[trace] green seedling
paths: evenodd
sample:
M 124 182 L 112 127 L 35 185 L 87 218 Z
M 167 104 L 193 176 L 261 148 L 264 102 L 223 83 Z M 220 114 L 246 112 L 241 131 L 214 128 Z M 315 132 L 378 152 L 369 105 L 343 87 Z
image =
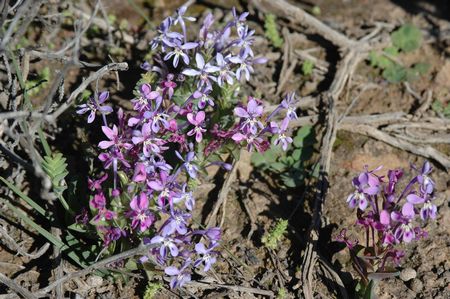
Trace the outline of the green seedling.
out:
M 273 250 L 277 248 L 279 243 L 283 237 L 286 232 L 288 225 L 288 220 L 279 219 L 276 224 L 270 231 L 265 233 L 261 240 L 265 247 L 266 247 Z
M 280 48 L 283 44 L 283 40 L 279 33 L 277 26 L 276 20 L 276 16 L 273 14 L 266 14 L 265 17 L 265 21 L 264 26 L 265 30 L 265 34 L 275 48 Z

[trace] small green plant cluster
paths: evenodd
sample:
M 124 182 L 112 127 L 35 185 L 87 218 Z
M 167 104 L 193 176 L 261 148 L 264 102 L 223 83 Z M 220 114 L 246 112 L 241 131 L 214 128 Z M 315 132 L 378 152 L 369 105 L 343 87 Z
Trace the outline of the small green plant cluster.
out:
M 290 188 L 295 188 L 301 186 L 307 173 L 306 170 L 306 163 L 311 157 L 313 153 L 314 133 L 312 126 L 302 126 L 294 135 L 293 141 L 286 152 L 285 152 L 278 147 L 272 145 L 268 150 L 263 153 L 254 152 L 251 161 L 254 166 L 273 173 L 277 174 L 283 186 Z
M 411 24 L 405 24 L 391 34 L 392 45 L 385 48 L 380 52 L 372 51 L 369 56 L 370 66 L 381 69 L 383 78 L 392 83 L 409 82 L 417 79 L 428 71 L 430 64 L 423 62 L 419 62 L 409 66 L 403 65 L 399 58 L 400 58 L 400 54 L 414 51 L 421 47 L 422 39 L 422 35 L 420 29 Z
M 303 75 L 307 76 L 311 76 L 314 68 L 314 62 L 310 60 L 305 60 L 302 65 L 302 71 Z
M 48 83 L 50 79 L 50 69 L 49 67 L 45 67 L 33 78 L 31 78 L 25 82 L 25 86 L 28 94 L 29 96 L 33 96 L 37 94 L 44 88 L 48 86 Z
M 434 101 L 431 107 L 437 113 L 442 115 L 447 118 L 450 118 L 450 104 L 448 103 L 443 104 L 443 103 L 437 100 L 435 101 Z
M 288 225 L 288 220 L 279 219 L 276 224 L 270 231 L 265 233 L 261 240 L 265 247 L 269 248 L 270 249 L 275 249 L 278 247 L 278 243 L 280 242 L 284 235 L 287 229 Z
M 277 26 L 276 20 L 276 16 L 273 14 L 266 14 L 265 17 L 265 21 L 264 26 L 265 30 L 265 34 L 275 48 L 280 48 L 283 44 L 284 43 L 283 39 L 280 35 Z
M 162 283 L 157 283 L 149 282 L 147 286 L 146 290 L 143 297 L 145 299 L 152 299 L 155 297 L 159 290 L 161 290 L 163 286 Z

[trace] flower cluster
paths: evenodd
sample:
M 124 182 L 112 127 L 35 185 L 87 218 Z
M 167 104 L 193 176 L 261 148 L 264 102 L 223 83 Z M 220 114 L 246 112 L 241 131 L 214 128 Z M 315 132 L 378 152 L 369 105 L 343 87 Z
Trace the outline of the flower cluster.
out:
M 382 167 L 371 170 L 366 169 L 351 181 L 356 190 L 347 197 L 348 207 L 357 209 L 357 220 L 356 224 L 364 229 L 366 233 L 366 244 L 359 244 L 358 240 L 352 241 L 346 236 L 346 230 L 342 231 L 337 240 L 344 242 L 351 251 L 355 268 L 365 280 L 368 276 L 368 271 L 377 272 L 386 272 L 386 263 L 390 258 L 397 266 L 404 255 L 403 251 L 399 249 L 399 245 L 412 242 L 427 236 L 427 232 L 421 228 L 421 223 L 431 219 L 435 219 L 437 214 L 437 208 L 433 201 L 433 193 L 435 184 L 429 176 L 432 169 L 429 162 L 425 162 L 421 169 L 412 168 L 417 174 L 401 190 L 397 190 L 400 182 L 404 174 L 402 170 L 397 169 L 388 171 L 386 176 L 380 176 L 376 174 Z M 360 251 L 365 253 L 363 257 L 357 255 Z
M 93 217 L 90 222 L 101 236 L 105 247 L 113 248 L 117 242 L 132 244 L 140 242 L 151 244 L 148 255 L 141 258 L 139 262 L 146 262 L 150 257 L 164 267 L 165 273 L 171 277 L 171 288 L 180 287 L 190 280 L 192 267 L 201 267 L 206 273 L 215 262 L 220 239 L 220 228 L 193 229 L 191 225 L 192 214 L 195 204 L 193 192 L 198 184 L 200 175 L 210 165 L 219 165 L 228 170 L 232 167 L 221 159 L 244 145 L 250 150 L 264 151 L 270 145 L 268 138 L 276 134 L 275 144 L 286 148 L 292 140 L 287 134 L 289 120 L 295 118 L 295 95 L 290 93 L 273 113 L 266 117 L 262 101 L 252 97 L 244 104 L 237 101 L 240 83 L 250 79 L 254 64 L 266 62 L 264 58 L 255 58 L 252 48 L 254 31 L 249 29 L 245 22 L 248 13 L 238 14 L 233 8 L 233 19 L 217 30 L 212 29 L 214 20 L 211 14 L 206 17 L 195 40 L 188 41 L 186 23 L 196 20 L 185 15 L 187 7 L 182 6 L 173 17 L 166 18 L 158 28 L 158 35 L 150 42 L 152 62 L 146 62 L 141 66 L 146 72 L 137 86 L 136 97 L 131 100 L 133 111 L 128 116 L 120 108 L 113 123 L 107 123 L 106 115 L 112 112 L 109 106 L 103 106 L 109 94 L 105 92 L 80 106 L 79 113 L 90 112 L 89 123 L 94 120 L 96 113 L 101 113 L 103 120 L 102 132 L 106 138 L 97 145 L 102 150 L 98 157 L 107 173 L 96 179 L 89 179 L 89 188 L 94 193 L 89 203 Z M 274 116 L 286 109 L 286 118 L 279 124 L 274 120 Z M 181 28 L 181 32 L 176 32 L 175 27 Z

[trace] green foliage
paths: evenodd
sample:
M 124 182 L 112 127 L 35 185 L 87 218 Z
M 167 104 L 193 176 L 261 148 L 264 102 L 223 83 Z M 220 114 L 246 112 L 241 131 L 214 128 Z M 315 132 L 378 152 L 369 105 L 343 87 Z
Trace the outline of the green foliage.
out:
M 380 52 L 372 51 L 369 55 L 369 62 L 371 66 L 382 70 L 382 77 L 391 83 L 397 83 L 414 81 L 428 72 L 430 65 L 424 62 L 418 62 L 409 67 L 402 65 L 400 61 L 400 55 L 403 53 L 412 51 L 417 49 L 420 47 L 422 39 L 420 29 L 410 24 L 406 24 L 391 34 L 391 38 L 393 45 L 387 47 Z
M 25 82 L 25 87 L 27 91 L 28 95 L 33 96 L 37 94 L 43 89 L 47 86 L 50 79 L 50 68 L 48 67 L 44 67 L 34 78 L 30 79 Z
M 279 219 L 276 224 L 270 231 L 265 233 L 261 240 L 265 247 L 269 248 L 270 249 L 276 249 L 278 246 L 278 244 L 281 240 L 287 229 L 288 225 L 288 220 Z
M 310 76 L 312 73 L 314 68 L 314 64 L 313 62 L 309 60 L 305 60 L 302 65 L 302 71 L 303 75 L 308 76 Z
M 162 283 L 155 283 L 149 282 L 147 286 L 146 290 L 144 294 L 143 299 L 153 299 L 159 290 L 161 290 L 163 286 Z
M 432 105 L 431 107 L 436 113 L 441 114 L 445 117 L 448 118 L 450 118 L 450 104 L 444 104 L 441 102 L 437 100 L 435 100 Z
M 277 26 L 276 20 L 276 16 L 273 14 L 266 14 L 265 17 L 265 24 L 264 22 L 265 33 L 266 37 L 271 41 L 272 45 L 276 48 L 280 48 L 283 44 L 283 40 L 279 33 Z
M 412 24 L 405 24 L 391 34 L 391 39 L 394 46 L 405 52 L 410 52 L 415 50 L 419 48 L 421 44 L 422 40 L 422 35 L 420 29 Z
M 66 160 L 61 153 L 53 153 L 52 156 L 45 156 L 42 165 L 43 169 L 47 174 L 50 178 L 53 186 L 53 190 L 59 195 L 68 188 L 65 182 L 65 178 L 68 173 Z
M 287 298 L 287 290 L 284 288 L 280 288 L 278 291 L 277 297 L 275 298 L 279 299 L 283 299 Z
M 301 186 L 304 180 L 306 174 L 307 162 L 311 157 L 313 153 L 313 144 L 315 138 L 313 128 L 310 126 L 302 126 L 293 136 L 293 142 L 285 153 L 280 147 L 272 145 L 268 150 L 263 153 L 253 153 L 251 160 L 253 165 L 273 173 L 277 175 L 284 187 L 293 188 Z M 273 140 L 277 137 L 273 137 Z

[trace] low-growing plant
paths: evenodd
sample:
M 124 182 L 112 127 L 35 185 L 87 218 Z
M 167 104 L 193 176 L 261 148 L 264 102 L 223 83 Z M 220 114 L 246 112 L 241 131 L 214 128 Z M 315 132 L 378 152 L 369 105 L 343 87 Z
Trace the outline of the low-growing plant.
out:
M 269 149 L 262 153 L 255 152 L 252 155 L 251 161 L 254 166 L 276 175 L 275 177 L 280 181 L 281 185 L 290 188 L 298 187 L 302 185 L 310 167 L 309 168 L 308 162 L 312 156 L 313 152 L 313 144 L 315 139 L 313 127 L 307 125 L 298 129 L 293 135 L 292 143 L 289 145 L 287 144 L 282 148 L 272 145 Z M 295 99 L 295 94 L 288 94 L 287 98 Z
M 437 100 L 435 100 L 432 105 L 431 108 L 437 113 L 447 118 L 450 118 L 450 105 L 447 103 L 443 104 L 441 101 Z
M 357 220 L 355 229 L 362 229 L 365 233 L 365 240 L 351 239 L 347 234 L 347 229 L 343 229 L 336 240 L 344 243 L 349 250 L 353 267 L 360 276 L 360 280 L 356 291 L 361 298 L 375 298 L 375 287 L 380 279 L 392 277 L 400 273 L 392 266 L 399 265 L 405 254 L 403 250 L 404 245 L 427 237 L 427 232 L 422 228 L 424 223 L 437 217 L 437 206 L 433 203 L 435 182 L 428 176 L 432 170 L 429 162 L 425 162 L 422 168 L 418 169 L 412 166 L 412 170 L 417 173 L 404 187 L 398 190 L 399 186 L 403 186 L 402 179 L 404 175 L 401 169 L 388 170 L 386 177 L 376 174 L 382 167 L 371 170 L 366 169 L 353 179 L 352 183 L 356 190 L 348 196 L 347 203 L 351 209 L 356 209 Z
M 273 250 L 277 248 L 279 245 L 279 243 L 283 237 L 286 232 L 288 225 L 288 220 L 279 219 L 275 225 L 274 227 L 264 234 L 261 240 L 261 241 L 265 247 Z
M 109 93 L 104 91 L 91 97 L 84 103 L 78 106 L 77 114 L 88 114 L 87 123 L 93 123 L 100 116 L 104 138 L 98 145 L 99 151 L 98 158 L 103 165 L 87 183 L 92 195 L 89 202 L 90 214 L 86 211 L 79 217 L 78 226 L 87 230 L 95 230 L 103 243 L 103 254 L 110 255 L 141 243 L 149 246 L 148 254 L 143 256 L 135 263 L 127 263 L 133 268 L 146 266 L 149 262 L 161 267 L 169 278 L 171 288 L 181 287 L 191 280 L 192 268 L 200 268 L 206 273 L 217 260 L 221 232 L 218 227 L 201 228 L 192 226 L 192 214 L 197 205 L 192 191 L 201 183 L 201 178 L 210 165 L 218 165 L 230 171 L 231 165 L 222 160 L 224 156 L 237 158 L 241 148 L 263 152 L 269 148 L 271 136 L 275 145 L 285 149 L 293 141 L 288 135 L 288 124 L 295 115 L 295 98 L 285 99 L 271 115 L 265 115 L 263 101 L 249 96 L 245 101 L 240 94 L 244 82 L 249 80 L 256 64 L 265 63 L 265 58 L 257 58 L 253 52 L 254 32 L 246 24 L 247 13 L 238 14 L 233 8 L 233 19 L 221 27 L 213 30 L 214 19 L 212 13 L 206 16 L 196 37 L 192 40 L 187 36 L 186 23 L 197 19 L 185 15 L 187 7 L 182 5 L 175 15 L 164 19 L 158 28 L 156 37 L 150 42 L 152 60 L 144 63 L 142 67 L 145 71 L 136 87 L 132 110 L 129 114 L 120 109 L 114 115 L 112 107 L 107 104 Z M 289 111 L 280 123 L 275 118 L 284 110 Z
M 391 40 L 392 44 L 381 51 L 370 51 L 369 60 L 371 66 L 382 70 L 382 77 L 391 83 L 409 82 L 417 79 L 428 72 L 430 65 L 425 62 L 418 62 L 410 66 L 405 66 L 401 63 L 400 54 L 410 52 L 416 50 L 420 47 L 422 40 L 422 35 L 420 29 L 411 24 L 405 24 L 391 34 Z
M 280 36 L 275 15 L 270 13 L 265 15 L 265 20 L 264 24 L 265 32 L 266 37 L 271 41 L 272 45 L 276 48 L 280 48 L 283 44 L 284 42 L 282 37 Z
M 310 60 L 306 60 L 302 63 L 302 67 L 301 67 L 303 75 L 307 76 L 311 76 L 313 72 L 314 68 L 314 62 Z

